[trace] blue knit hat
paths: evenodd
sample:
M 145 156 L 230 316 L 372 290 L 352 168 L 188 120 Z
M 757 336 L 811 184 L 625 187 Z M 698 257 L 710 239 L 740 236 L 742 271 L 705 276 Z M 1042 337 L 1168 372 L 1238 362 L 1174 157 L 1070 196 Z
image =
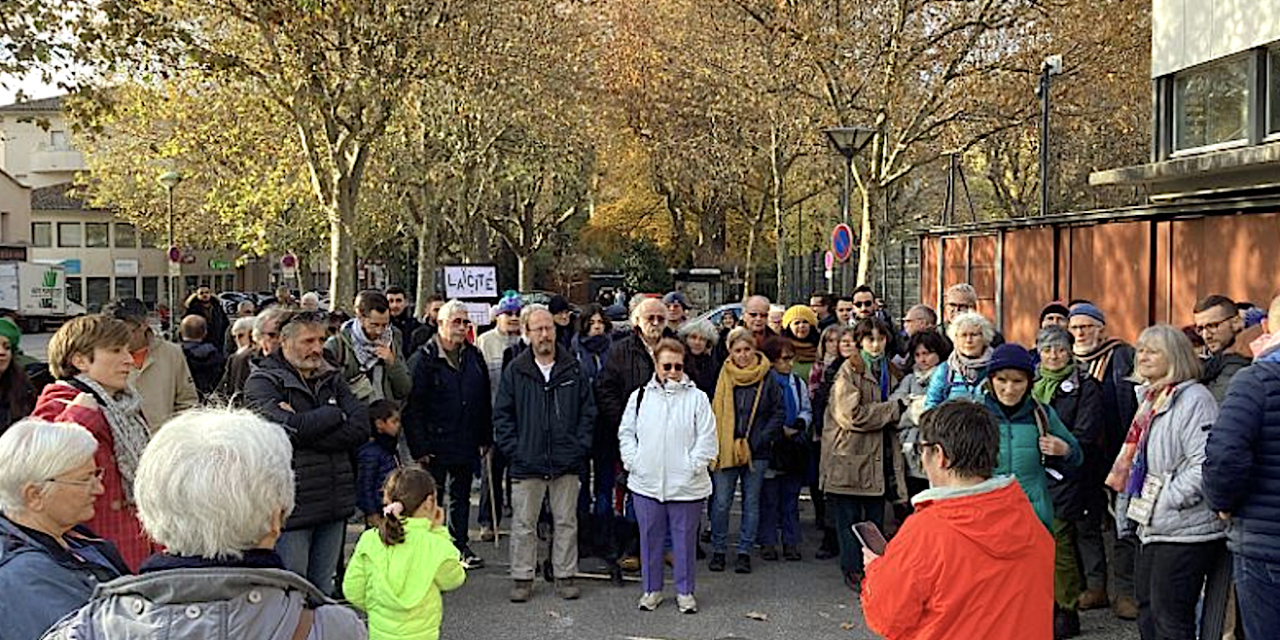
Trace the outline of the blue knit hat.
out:
M 683 309 L 688 310 L 690 306 L 687 299 L 683 293 L 679 290 L 668 292 L 662 299 L 664 305 L 679 304 Z
M 1106 325 L 1105 314 L 1097 307 L 1091 303 L 1083 302 L 1075 305 L 1071 309 L 1069 317 L 1086 316 L 1091 318 L 1102 324 Z
M 1034 375 L 1036 366 L 1030 354 L 1026 348 L 1014 343 L 1005 343 L 995 349 L 992 354 L 987 370 L 989 376 L 1000 370 L 1013 369 L 1024 371 L 1030 375 Z
M 493 314 L 495 318 L 504 314 L 519 315 L 522 309 L 523 304 L 521 299 L 518 294 L 512 294 L 504 297 L 499 301 L 494 310 Z

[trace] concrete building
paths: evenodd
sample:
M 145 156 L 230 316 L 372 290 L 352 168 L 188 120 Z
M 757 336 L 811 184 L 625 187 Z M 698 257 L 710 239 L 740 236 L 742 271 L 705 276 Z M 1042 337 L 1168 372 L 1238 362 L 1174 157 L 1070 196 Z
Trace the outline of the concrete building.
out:
M 1152 57 L 1153 125 L 1150 163 L 1096 172 L 1089 181 L 1098 187 L 1143 185 L 1150 198 L 1143 206 L 935 228 L 921 235 L 921 299 L 939 305 L 944 288 L 958 282 L 971 282 L 980 292 L 982 311 L 993 318 L 1010 339 L 1028 345 L 1034 338 L 1039 309 L 1050 300 L 1090 299 L 1107 311 L 1110 333 L 1132 341 L 1143 327 L 1160 321 L 1182 326 L 1191 323 L 1195 301 L 1214 292 L 1265 306 L 1280 290 L 1280 271 L 1273 266 L 1280 240 L 1280 0 L 1154 0 Z
M 147 237 L 108 210 L 92 209 L 70 193 L 77 172 L 85 170 L 84 158 L 70 143 L 60 98 L 50 98 L 0 107 L 0 260 L 20 259 L 65 265 L 67 273 L 68 298 L 84 304 L 92 313 L 111 298 L 138 297 L 153 305 L 167 299 L 169 267 L 164 239 Z M 265 260 L 238 266 L 239 252 L 231 248 L 190 251 L 181 266 L 182 273 L 178 291 L 183 299 L 199 286 L 210 286 L 216 291 L 266 289 L 270 278 Z

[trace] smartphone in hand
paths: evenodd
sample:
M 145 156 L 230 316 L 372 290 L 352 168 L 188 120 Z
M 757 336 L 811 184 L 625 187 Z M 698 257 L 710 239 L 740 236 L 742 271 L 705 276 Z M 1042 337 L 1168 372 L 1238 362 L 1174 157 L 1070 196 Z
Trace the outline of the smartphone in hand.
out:
M 861 544 L 869 550 L 877 555 L 883 555 L 887 546 L 887 541 L 877 526 L 874 522 L 866 521 L 852 525 L 853 532 Z

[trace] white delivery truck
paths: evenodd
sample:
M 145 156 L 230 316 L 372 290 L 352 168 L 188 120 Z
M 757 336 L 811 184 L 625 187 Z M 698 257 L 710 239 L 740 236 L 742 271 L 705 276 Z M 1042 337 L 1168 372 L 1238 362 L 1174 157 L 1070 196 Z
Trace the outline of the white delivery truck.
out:
M 17 312 L 22 319 L 24 333 L 37 333 L 52 329 L 68 319 L 86 313 L 85 307 L 67 298 L 65 268 L 60 265 L 39 264 L 28 262 L 0 262 L 0 308 L 11 309 Z

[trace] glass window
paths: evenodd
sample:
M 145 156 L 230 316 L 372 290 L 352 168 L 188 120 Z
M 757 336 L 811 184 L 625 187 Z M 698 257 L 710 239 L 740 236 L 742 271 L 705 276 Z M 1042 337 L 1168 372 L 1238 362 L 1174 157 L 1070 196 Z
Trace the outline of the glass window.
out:
M 1269 50 L 1268 57 L 1268 71 L 1266 75 L 1269 87 L 1268 112 L 1268 123 L 1267 128 L 1268 134 L 1280 134 L 1280 47 L 1276 47 Z
M 83 229 L 81 223 L 77 222 L 64 222 L 58 224 L 58 247 L 81 247 L 83 243 L 82 238 Z
M 159 277 L 142 277 L 142 292 L 141 299 L 149 305 L 149 307 L 153 307 L 159 300 Z
M 137 279 L 130 277 L 119 277 L 115 279 L 114 297 L 117 299 L 130 298 L 137 298 Z
M 52 247 L 52 223 L 48 222 L 35 222 L 31 224 L 32 234 L 32 246 L 37 247 Z
M 66 131 L 54 130 L 50 132 L 50 145 L 53 150 L 65 150 L 70 148 L 69 145 Z
M 150 231 L 143 231 L 140 235 L 140 244 L 141 248 L 157 248 L 159 240 L 155 233 Z
M 101 311 L 102 306 L 110 300 L 111 296 L 111 278 L 99 277 L 96 278 L 92 277 L 86 279 L 86 300 L 85 305 L 89 313 L 97 313 Z
M 1174 124 L 1175 150 L 1193 149 L 1248 138 L 1249 87 L 1248 60 L 1241 58 L 1177 73 L 1174 80 Z
M 122 223 L 115 223 L 115 247 L 120 248 L 135 248 L 137 245 L 137 234 L 136 229 L 132 224 Z
M 66 295 L 68 299 L 77 303 L 83 304 L 83 294 L 81 278 L 74 276 L 68 276 L 66 279 Z
M 106 248 L 110 246 L 109 235 L 109 223 L 85 223 L 85 233 L 86 247 L 97 248 Z

